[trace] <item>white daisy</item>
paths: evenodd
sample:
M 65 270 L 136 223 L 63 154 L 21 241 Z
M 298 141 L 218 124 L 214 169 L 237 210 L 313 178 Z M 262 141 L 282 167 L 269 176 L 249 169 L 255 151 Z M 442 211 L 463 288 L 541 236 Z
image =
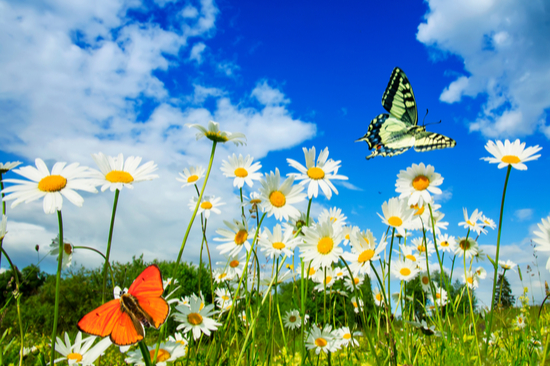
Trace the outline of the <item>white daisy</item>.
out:
M 190 166 L 188 170 L 188 168 L 184 168 L 183 170 L 183 174 L 181 173 L 177 173 L 179 174 L 181 178 L 176 178 L 176 181 L 177 180 L 184 183 L 181 187 L 181 188 L 192 185 L 196 184 L 198 180 L 202 179 L 205 173 L 205 169 L 201 166 L 197 165 L 199 166 Z
M 311 149 L 303 148 L 306 161 L 306 167 L 292 159 L 286 159 L 290 166 L 300 171 L 300 174 L 296 173 L 287 174 L 296 178 L 304 186 L 308 184 L 308 198 L 318 197 L 319 186 L 326 197 L 330 199 L 333 191 L 337 194 L 339 193 L 330 180 L 347 180 L 348 178 L 342 175 L 337 174 L 341 161 L 335 161 L 331 159 L 327 159 L 329 154 L 328 147 L 321 151 L 319 155 L 316 163 L 314 163 L 316 151 L 314 146 Z
M 283 319 L 284 326 L 287 328 L 293 329 L 297 329 L 301 327 L 301 318 L 300 314 L 298 310 L 290 310 L 292 311 L 287 311 Z
M 354 296 L 350 298 L 350 300 L 356 314 L 363 311 L 364 304 L 363 300 Z
M 407 199 L 408 205 L 412 205 L 416 204 L 421 205 L 433 202 L 433 200 L 430 194 L 441 194 L 442 192 L 438 186 L 442 184 L 443 180 L 440 174 L 436 173 L 433 166 L 429 165 L 426 167 L 423 162 L 418 165 L 414 164 L 405 171 L 401 170 L 398 175 L 398 179 L 396 183 L 396 192 L 401 193 L 399 198 L 403 199 Z
M 359 227 L 355 226 L 344 226 L 343 229 L 344 238 L 343 245 L 345 246 L 349 244 L 351 240 L 351 237 L 356 234 L 354 233 L 360 231 Z
M 209 220 L 210 213 L 213 212 L 217 214 L 221 214 L 221 211 L 217 208 L 227 203 L 221 202 L 221 197 L 217 197 L 213 196 L 203 196 L 197 212 L 199 214 L 204 213 L 205 218 Z M 198 197 L 192 197 L 188 205 L 191 211 L 194 211 L 197 205 Z
M 262 186 L 259 190 L 261 195 L 262 203 L 260 204 L 263 211 L 268 213 L 268 217 L 274 215 L 278 221 L 283 219 L 287 221 L 291 218 L 295 218 L 300 215 L 300 211 L 296 209 L 293 205 L 305 200 L 306 195 L 302 193 L 303 186 L 299 185 L 293 185 L 294 181 L 294 177 L 289 177 L 280 185 L 280 174 L 278 168 L 276 168 L 275 173 L 271 172 L 265 174 L 265 180 L 261 180 L 260 182 Z
M 217 288 L 215 291 L 215 297 L 216 295 L 215 302 L 219 305 L 232 302 L 232 296 L 230 292 L 227 288 Z
M 326 284 L 326 289 L 330 289 L 332 287 L 335 282 L 336 277 L 332 269 L 330 268 L 325 268 L 318 271 L 317 272 L 314 278 L 314 281 L 318 283 L 314 288 L 314 290 L 321 292 L 325 290 L 325 282 Z
M 399 244 L 399 248 L 405 260 L 411 261 L 412 262 L 420 269 L 425 270 L 426 268 L 425 258 L 423 258 L 419 252 L 417 252 L 416 248 L 412 246 L 408 246 L 404 244 Z
M 233 223 L 224 220 L 225 225 L 230 229 L 219 229 L 215 232 L 223 237 L 219 238 L 214 238 L 214 241 L 224 242 L 225 244 L 220 245 L 216 248 L 220 251 L 220 254 L 229 253 L 231 255 L 235 255 L 239 253 L 244 245 L 246 251 L 250 250 L 250 244 L 248 239 L 253 237 L 254 233 L 253 231 L 249 231 L 246 222 L 244 224 L 240 221 L 234 220 Z
M 246 182 L 249 187 L 253 187 L 253 180 L 260 180 L 262 175 L 263 174 L 256 172 L 261 168 L 261 164 L 258 162 L 252 164 L 254 159 L 248 154 L 245 159 L 240 153 L 239 156 L 235 154 L 228 157 L 228 161 L 223 160 L 221 169 L 225 177 L 235 178 L 232 186 L 242 188 Z
M 224 262 L 216 262 L 217 266 L 218 265 L 224 266 L 223 271 L 229 279 L 239 278 L 243 273 L 246 262 L 246 252 L 241 255 L 237 254 L 233 254 L 225 255 L 226 261 Z
M 516 263 L 515 263 L 510 260 L 505 261 L 501 260 L 498 261 L 498 262 L 501 267 L 506 270 L 512 270 L 515 272 Z
M 300 213 L 299 217 L 291 218 L 289 225 L 293 227 L 293 232 L 294 234 L 299 230 L 306 226 L 310 227 L 314 225 L 314 221 L 312 217 L 307 218 L 307 214 L 305 213 L 300 212 Z M 304 234 L 302 230 L 301 235 L 303 235 Z
M 471 237 L 465 238 L 463 238 L 459 237 L 457 241 L 457 247 L 455 251 L 455 254 L 460 256 L 461 258 L 463 254 L 468 258 L 472 258 L 470 257 L 475 256 L 479 253 L 479 246 L 477 242 L 473 239 Z
M 61 338 L 57 337 L 55 348 L 57 352 L 64 356 L 53 361 L 57 363 L 63 360 L 67 361 L 69 365 L 74 365 L 78 364 L 83 365 L 92 365 L 99 356 L 103 354 L 112 343 L 108 337 L 105 338 L 99 342 L 92 348 L 91 347 L 97 337 L 93 336 L 82 339 L 82 333 L 79 331 L 76 336 L 74 344 L 71 344 L 71 341 L 67 333 L 65 333 L 64 342 Z
M 479 284 L 478 277 L 475 272 L 469 271 L 468 272 L 467 270 L 466 275 L 462 275 L 462 277 L 463 281 L 467 284 L 469 288 L 474 289 L 478 288 Z
M 514 324 L 515 325 L 519 328 L 522 329 L 526 326 L 526 320 L 524 315 L 520 313 L 516 318 Z
M 435 230 L 436 235 L 440 235 L 441 234 L 441 230 L 447 230 L 447 228 L 449 224 L 449 222 L 445 222 L 441 220 L 445 217 L 445 214 L 439 211 L 433 211 L 433 224 L 431 218 L 428 219 L 426 223 L 426 228 L 431 232 L 435 231 L 432 226 L 435 226 Z
M 248 317 L 247 319 L 246 311 L 244 310 L 236 316 L 238 316 L 238 317 L 245 326 L 249 326 Z
M 427 293 L 431 292 L 430 282 L 430 278 L 427 271 L 423 271 L 419 273 L 420 283 L 423 291 Z
M 224 143 L 228 141 L 232 141 L 236 145 L 244 145 L 246 138 L 244 134 L 240 133 L 233 133 L 219 130 L 219 123 L 213 121 L 209 121 L 208 128 L 205 128 L 199 124 L 186 124 L 185 126 L 198 129 L 200 132 L 196 134 L 196 139 L 198 140 L 203 137 L 210 139 L 211 141 Z
M 363 232 L 357 230 L 351 238 L 352 248 L 352 252 L 345 252 L 343 256 L 350 268 L 351 272 L 370 275 L 370 263 L 379 259 L 380 258 L 380 254 L 386 247 L 387 244 L 384 235 L 377 247 L 376 244 L 375 239 L 370 230 Z
M 454 236 L 450 236 L 447 234 L 441 234 L 443 235 L 438 235 L 437 240 L 437 244 L 440 251 L 440 252 L 444 253 L 445 252 L 454 253 L 456 249 L 457 244 Z
M 12 171 L 30 180 L 10 179 L 6 179 L 3 181 L 16 184 L 4 189 L 1 193 L 10 193 L 3 198 L 4 201 L 15 200 L 11 206 L 12 208 L 23 202 L 28 203 L 38 199 L 44 197 L 43 206 L 45 214 L 52 214 L 62 209 L 63 196 L 78 207 L 82 206 L 84 199 L 74 190 L 81 190 L 94 193 L 98 193 L 95 187 L 95 180 L 89 179 L 90 175 L 89 168 L 83 166 L 79 166 L 79 163 L 74 163 L 67 166 L 65 162 L 59 162 L 54 165 L 52 169 L 51 174 L 43 160 L 37 158 L 35 161 L 36 167 L 28 166 Z
M 431 303 L 435 304 L 439 307 L 445 306 L 447 303 L 447 293 L 444 289 L 439 287 L 436 285 L 434 285 L 435 289 L 435 302 L 431 292 L 432 291 L 428 292 L 428 298 L 431 302 Z
M 338 349 L 338 345 L 332 333 L 332 328 L 330 325 L 326 325 L 323 329 L 320 329 L 314 324 L 307 338 L 306 347 L 308 350 L 315 349 L 316 354 L 318 354 L 322 351 L 326 353 L 330 352 L 334 352 Z
M 152 173 L 157 170 L 157 165 L 150 161 L 139 167 L 142 158 L 131 156 L 124 161 L 122 152 L 116 157 L 106 156 L 101 152 L 97 154 L 92 154 L 93 158 L 100 170 L 90 169 L 94 173 L 93 177 L 97 179 L 97 185 L 101 185 L 101 191 L 103 192 L 109 188 L 112 192 L 116 190 L 122 190 L 123 187 L 133 189 L 133 184 L 139 182 L 158 178 L 158 175 Z
M 487 271 L 482 267 L 478 267 L 475 272 L 475 276 L 480 279 L 485 279 L 487 275 Z
M 183 336 L 182 333 L 176 332 L 175 331 L 174 336 L 169 336 L 169 341 L 173 342 L 178 344 L 186 350 L 187 348 L 188 343 L 188 339 Z
M 161 342 L 157 355 L 157 363 L 154 365 L 161 366 L 165 366 L 169 363 L 171 364 L 186 354 L 186 346 L 183 346 L 179 343 L 171 341 Z M 135 366 L 143 366 L 147 364 L 144 362 L 142 354 L 139 348 L 127 354 L 129 357 L 124 361 Z M 149 356 L 152 360 L 156 351 L 156 344 L 151 346 L 147 346 L 149 352 Z
M 532 240 L 537 244 L 536 251 L 550 251 L 550 216 L 548 216 L 545 221 L 544 217 L 539 224 L 537 224 L 540 231 L 534 231 L 533 234 L 537 237 Z M 550 257 L 547 262 L 546 268 L 550 271 Z
M 184 329 L 183 332 L 186 333 L 192 330 L 193 332 L 193 336 L 195 340 L 199 338 L 202 331 L 206 336 L 210 336 L 211 332 L 216 330 L 221 324 L 210 318 L 214 313 L 213 311 L 214 305 L 210 304 L 201 308 L 202 302 L 200 298 L 191 296 L 189 306 L 181 305 L 175 307 L 176 313 L 174 316 L 175 320 L 181 323 L 181 324 L 177 326 L 177 330 Z
M 259 240 L 259 246 L 262 252 L 266 252 L 267 257 L 277 258 L 284 254 L 290 257 L 294 254 L 294 248 L 301 243 L 301 238 L 294 236 L 292 227 L 288 226 L 283 233 L 281 225 L 277 224 L 273 229 L 273 233 L 267 228 L 265 228 Z
M 0 174 L 4 174 L 23 163 L 19 161 L 17 161 L 15 162 L 0 163 Z
M 521 144 L 519 139 L 518 139 L 511 144 L 509 140 L 505 140 L 504 144 L 500 141 L 492 142 L 494 141 L 489 141 L 485 147 L 486 150 L 494 156 L 491 157 L 480 158 L 491 163 L 499 163 L 498 168 L 500 169 L 510 165 L 514 168 L 520 170 L 527 170 L 527 166 L 522 163 L 529 161 L 538 159 L 541 155 L 533 155 L 536 153 L 542 149 L 542 148 L 537 145 L 533 147 L 529 147 L 525 150 L 525 142 Z
M 484 225 L 477 221 L 482 217 L 482 212 L 478 211 L 478 209 L 474 210 L 474 211 L 471 216 L 468 216 L 467 209 L 463 208 L 464 219 L 465 221 L 459 223 L 458 225 L 475 232 L 479 234 L 482 232 L 486 234 L 487 230 L 484 229 Z
M 415 278 L 419 271 L 417 264 L 413 262 L 408 260 L 402 261 L 404 260 L 397 260 L 392 263 L 391 267 L 391 271 L 394 276 L 401 280 L 408 282 Z
M 493 220 L 489 218 L 484 215 L 481 215 L 480 219 L 481 223 L 481 225 L 485 227 L 489 227 L 494 230 L 496 228 L 496 224 Z
M 359 341 L 358 343 L 357 337 L 362 337 L 362 333 L 358 331 L 352 333 L 349 328 L 350 327 L 343 327 L 337 330 L 336 331 L 337 339 L 340 343 L 342 346 L 346 346 L 350 345 L 354 347 L 360 346 L 359 345 Z
M 427 239 L 427 244 L 425 241 L 424 243 L 424 238 L 415 238 L 411 240 L 412 245 L 415 249 L 419 255 L 425 258 L 426 254 L 429 256 L 436 251 L 433 243 L 430 239 Z
M 358 274 L 353 274 L 353 280 L 351 280 L 348 274 L 345 278 L 345 287 L 349 290 L 347 291 L 353 292 L 356 286 L 358 288 L 363 284 L 365 276 Z
M 232 280 L 232 277 L 228 275 L 228 273 L 227 268 L 218 268 L 213 271 L 213 273 L 214 279 L 216 283 L 219 283 Z
M 74 249 L 72 244 L 68 240 L 64 238 L 63 242 L 64 242 L 63 248 L 62 265 L 67 268 L 71 266 Z M 50 250 L 49 254 L 53 256 L 58 257 L 59 253 L 59 234 L 56 238 L 52 239 L 52 243 L 50 245 Z
M 335 228 L 329 220 L 320 222 L 312 228 L 312 227 L 305 228 L 305 232 L 304 243 L 300 245 L 302 252 L 300 255 L 304 260 L 306 262 L 312 261 L 311 266 L 315 268 L 324 267 L 331 267 L 332 263 L 338 262 L 339 258 L 343 253 L 343 249 L 339 245 L 343 238 L 343 233 L 341 228 Z
M 392 198 L 388 201 L 384 202 L 382 206 L 383 216 L 377 213 L 384 223 L 385 224 L 394 228 L 403 236 L 405 236 L 405 230 L 409 228 L 414 212 L 414 211 L 409 208 L 409 206 L 405 200 L 401 200 L 397 198 Z
M 324 209 L 318 217 L 318 221 L 324 221 L 328 218 L 332 223 L 333 225 L 337 225 L 343 228 L 346 223 L 345 220 L 348 218 L 343 214 L 341 209 L 335 207 L 333 208 L 328 209 L 330 210 Z
M 336 280 L 339 280 L 344 278 L 346 274 L 347 270 L 345 267 L 342 267 L 336 266 L 333 268 L 333 272 Z
M 384 296 L 380 289 L 376 288 L 373 292 L 373 296 L 376 306 L 381 306 L 384 302 Z

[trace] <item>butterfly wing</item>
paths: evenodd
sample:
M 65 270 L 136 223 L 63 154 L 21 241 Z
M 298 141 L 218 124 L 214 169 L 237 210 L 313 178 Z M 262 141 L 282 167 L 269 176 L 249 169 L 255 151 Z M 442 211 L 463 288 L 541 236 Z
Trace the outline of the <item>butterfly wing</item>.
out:
M 446 136 L 439 134 L 426 131 L 422 131 L 417 133 L 416 132 L 414 145 L 415 151 L 419 152 L 430 151 L 436 149 L 450 148 L 456 146 L 456 141 Z
M 369 125 L 368 132 L 361 138 L 355 141 L 366 141 L 372 151 L 371 155 L 367 156 L 367 160 L 377 156 L 392 156 L 400 154 L 412 147 L 414 143 L 414 135 L 410 132 L 410 128 L 404 122 L 393 117 L 387 114 L 380 114 L 371 121 Z
M 145 334 L 144 328 L 140 321 L 125 312 L 124 311 L 117 321 L 110 335 L 110 338 L 113 343 L 119 346 L 126 346 L 134 344 L 140 341 L 144 338 Z
M 161 296 L 164 290 L 163 288 L 162 277 L 160 270 L 157 265 L 151 265 L 144 270 L 135 280 L 129 288 L 128 293 L 136 298 L 141 309 L 149 315 L 153 321 L 151 325 L 158 329 L 162 325 L 168 316 L 170 308 L 167 302 Z
M 386 89 L 382 98 L 382 105 L 392 116 L 408 125 L 417 125 L 418 121 L 417 107 L 412 87 L 404 71 L 397 67 L 395 67 L 391 75 Z
M 123 314 L 121 308 L 119 299 L 115 299 L 106 303 L 84 316 L 77 324 L 78 329 L 86 333 L 102 337 L 109 336 Z

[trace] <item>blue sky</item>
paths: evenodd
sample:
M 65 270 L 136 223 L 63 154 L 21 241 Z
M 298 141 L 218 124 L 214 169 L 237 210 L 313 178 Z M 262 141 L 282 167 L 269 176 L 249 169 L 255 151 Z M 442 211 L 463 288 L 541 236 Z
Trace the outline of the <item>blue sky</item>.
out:
M 550 195 L 545 187 L 548 179 L 550 124 L 548 118 L 550 73 L 549 8 L 541 1 L 512 0 L 497 6 L 496 1 L 442 1 L 377 3 L 351 2 L 338 6 L 331 2 L 168 1 L 85 1 L 51 0 L 38 3 L 30 1 L 0 1 L 0 90 L 1 160 L 32 164 L 36 156 L 44 159 L 51 168 L 55 161 L 77 162 L 94 168 L 91 153 L 135 155 L 157 162 L 160 179 L 121 192 L 112 255 L 121 262 L 144 252 L 145 260 L 174 258 L 191 213 L 187 206 L 193 190 L 181 189 L 175 177 L 186 166 L 207 163 L 210 147 L 207 140 L 195 141 L 194 133 L 182 124 L 218 121 L 223 130 L 246 133 L 247 147 L 221 146 L 216 153 L 214 173 L 206 191 L 227 201 L 221 216 L 211 219 L 209 230 L 212 238 L 225 220 L 239 217 L 232 181 L 220 174 L 221 161 L 234 152 L 251 155 L 262 162 L 262 173 L 279 168 L 283 174 L 294 172 L 285 162 L 288 157 L 303 163 L 302 147 L 330 148 L 330 158 L 343 161 L 339 173 L 349 177 L 330 201 L 322 197 L 314 201 L 314 214 L 328 207 L 341 207 L 352 224 L 372 230 L 377 238 L 385 229 L 377 215 L 383 202 L 395 195 L 396 174 L 415 163 L 431 164 L 444 177 L 442 207 L 451 235 L 464 236 L 465 232 L 458 227 L 463 207 L 480 210 L 497 222 L 505 172 L 479 159 L 489 155 L 483 147 L 489 139 L 519 138 L 529 145 L 543 146 L 541 158 L 528 164 L 528 171 L 512 171 L 504 214 L 501 258 L 520 262 L 523 270 L 533 259 L 530 241 L 537 223 L 550 214 Z M 456 139 L 456 148 L 424 153 L 409 151 L 397 157 L 364 160 L 369 153 L 367 144 L 353 142 L 364 135 L 371 119 L 384 111 L 380 100 L 395 65 L 406 71 L 415 93 L 421 120 L 429 107 L 426 123 L 443 121 L 427 129 Z M 40 201 L 8 209 L 9 223 L 5 245 L 20 267 L 36 261 L 35 243 L 44 248 L 56 234 L 57 218 L 43 214 Z M 113 193 L 86 194 L 83 208 L 64 203 L 65 235 L 75 243 L 105 249 Z M 184 260 L 198 262 L 198 231 L 194 232 L 184 254 Z M 495 250 L 496 232 L 492 231 L 478 240 L 488 253 Z M 87 253 L 74 255 L 78 264 L 97 266 L 100 259 Z M 547 255 L 539 253 L 539 263 L 544 281 Z M 41 263 L 43 270 L 53 271 L 55 261 L 50 258 Z M 510 276 L 516 295 L 521 287 L 515 273 Z

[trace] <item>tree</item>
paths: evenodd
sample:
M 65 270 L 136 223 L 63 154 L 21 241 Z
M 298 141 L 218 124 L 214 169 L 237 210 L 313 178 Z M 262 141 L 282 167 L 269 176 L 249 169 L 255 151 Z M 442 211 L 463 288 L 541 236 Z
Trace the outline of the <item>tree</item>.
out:
M 494 301 L 495 305 L 499 305 L 499 297 L 500 299 L 500 304 L 504 307 L 508 307 L 513 306 L 515 302 L 515 298 L 512 294 L 511 286 L 507 279 L 503 274 L 499 274 L 497 282 L 497 286 L 496 288 Z

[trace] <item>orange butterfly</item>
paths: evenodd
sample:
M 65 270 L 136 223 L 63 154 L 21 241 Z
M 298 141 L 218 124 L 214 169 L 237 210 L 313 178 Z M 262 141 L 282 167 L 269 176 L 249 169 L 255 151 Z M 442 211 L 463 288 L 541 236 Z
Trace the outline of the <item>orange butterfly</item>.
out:
M 127 293 L 123 293 L 118 299 L 111 300 L 84 316 L 77 324 L 78 329 L 86 333 L 102 337 L 110 336 L 111 341 L 118 346 L 125 346 L 134 344 L 142 340 L 145 335 L 144 325 L 153 326 L 158 329 L 167 319 L 170 309 L 168 303 L 161 296 L 164 290 L 161 273 L 157 265 L 150 265 L 132 283 Z

